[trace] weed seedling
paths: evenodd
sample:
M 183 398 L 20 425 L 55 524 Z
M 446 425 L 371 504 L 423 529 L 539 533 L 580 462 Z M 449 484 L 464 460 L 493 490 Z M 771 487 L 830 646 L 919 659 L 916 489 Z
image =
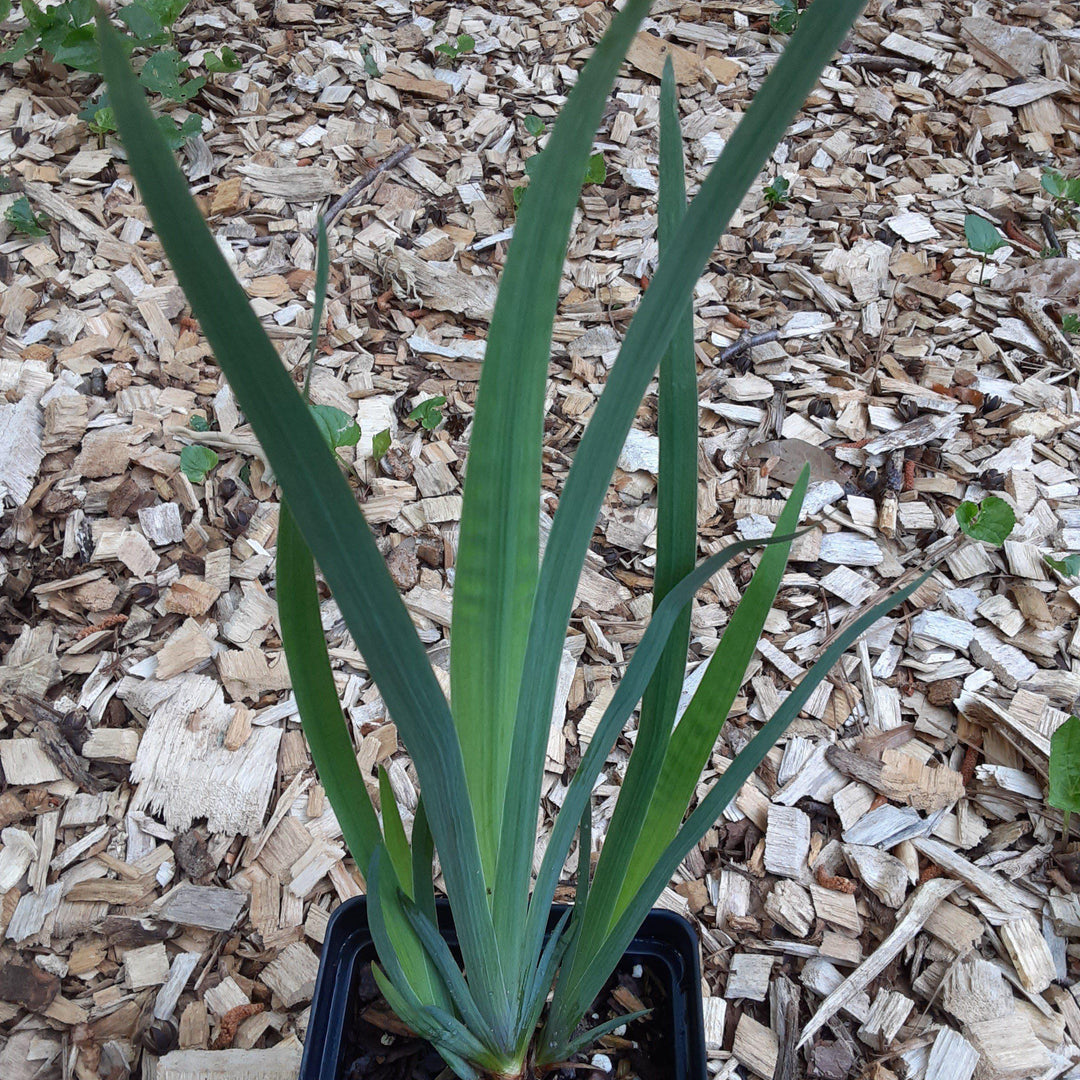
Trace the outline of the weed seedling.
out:
M 461 56 L 472 52 L 475 48 L 475 39 L 467 34 L 460 34 L 454 42 L 446 42 L 435 46 L 434 51 L 452 62 L 458 60 Z
M 192 484 L 202 484 L 209 474 L 217 465 L 219 461 L 217 453 L 212 449 L 203 445 L 191 444 L 183 447 L 180 456 L 180 469 Z
M 1066 722 L 1057 728 L 1051 737 L 1049 764 L 1049 804 L 1064 813 L 1062 835 L 1064 841 L 1068 836 L 1071 813 L 1080 811 L 1080 718 L 1071 715 Z
M 524 118 L 524 126 L 529 135 L 537 139 L 544 134 L 546 130 L 546 125 L 543 119 L 534 115 L 529 115 Z
M 603 184 L 607 176 L 607 167 L 602 153 L 597 153 L 590 156 L 584 178 L 584 184 Z
M 354 419 L 342 410 L 335 407 L 323 405 L 309 405 L 310 410 L 324 438 L 332 450 L 344 447 L 356 446 L 361 437 L 361 429 Z
M 376 434 L 373 438 L 372 445 L 372 453 L 373 459 L 377 462 L 381 460 L 389 450 L 391 445 L 391 437 L 389 429 L 384 429 Z
M 442 408 L 446 403 L 446 398 L 440 395 L 423 401 L 408 414 L 408 419 L 419 422 L 426 431 L 433 431 L 442 421 Z
M 970 249 L 981 255 L 980 276 L 979 284 L 983 285 L 987 258 L 1007 243 L 995 226 L 985 218 L 976 214 L 967 214 L 964 221 L 965 238 Z
M 205 86 L 206 77 L 184 78 L 190 65 L 175 49 L 165 48 L 172 40 L 171 28 L 190 0 L 134 0 L 117 10 L 117 16 L 129 33 L 122 41 L 126 53 L 150 53 L 138 76 L 141 84 L 161 99 L 182 104 L 187 102 Z M 97 0 L 70 0 L 44 8 L 34 0 L 22 0 L 21 10 L 29 24 L 6 50 L 0 52 L 0 64 L 16 62 L 39 51 L 71 70 L 95 74 L 101 73 L 101 54 L 94 25 Z M 104 95 L 89 103 L 78 113 L 103 146 L 106 135 L 116 132 L 115 117 Z M 173 150 L 201 131 L 201 118 L 192 116 L 179 126 L 167 115 L 158 115 L 158 122 Z M 241 64 L 233 51 L 225 47 L 220 55 L 206 54 L 206 69 L 210 74 L 238 70 Z M 0 21 L 13 10 L 11 0 L 0 0 Z
M 104 148 L 106 136 L 116 132 L 115 112 L 112 108 L 107 106 L 93 109 L 92 115 L 86 121 L 89 129 L 98 139 L 99 148 Z
M 1060 560 L 1049 556 L 1043 556 L 1044 562 L 1052 569 L 1064 577 L 1074 577 L 1080 575 L 1080 554 L 1073 553 Z
M 1062 316 L 1062 331 L 1067 334 L 1072 335 L 1076 335 L 1080 334 L 1080 315 L 1074 313 L 1070 313 Z
M 1076 226 L 1080 216 L 1080 178 L 1068 178 L 1055 169 L 1043 168 L 1040 187 L 1051 197 L 1056 211 L 1065 222 Z
M 775 0 L 778 10 L 771 15 L 769 22 L 771 29 L 776 33 L 788 35 L 792 33 L 797 29 L 801 14 L 797 5 L 797 0 Z
M 360 44 L 359 50 L 363 59 L 365 70 L 367 74 L 370 78 L 380 78 L 381 72 L 371 52 L 371 46 L 364 44 Z
M 209 74 L 223 74 L 236 72 L 242 67 L 241 62 L 234 51 L 226 45 L 221 50 L 220 54 L 209 52 L 204 55 L 202 65 Z
M 50 219 L 46 214 L 35 214 L 31 207 L 27 198 L 23 196 L 15 201 L 5 212 L 5 220 L 18 232 L 31 237 L 40 237 L 47 234 L 47 229 Z
M 1014 511 L 1008 502 L 996 496 L 987 496 L 977 504 L 966 500 L 957 507 L 955 514 L 960 530 L 969 537 L 1000 547 L 1012 532 L 1016 522 Z
M 787 204 L 791 186 L 789 181 L 784 176 L 778 176 L 763 189 L 764 200 L 771 210 L 775 210 Z

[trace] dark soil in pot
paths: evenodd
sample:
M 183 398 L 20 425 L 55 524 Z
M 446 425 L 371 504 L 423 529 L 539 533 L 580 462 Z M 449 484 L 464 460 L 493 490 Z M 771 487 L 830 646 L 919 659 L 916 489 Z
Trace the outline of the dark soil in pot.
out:
M 623 963 L 609 981 L 590 1013 L 593 1026 L 623 1012 L 651 1008 L 650 1016 L 633 1021 L 622 1034 L 605 1036 L 600 1043 L 572 1058 L 573 1067 L 547 1073 L 547 1080 L 667 1080 L 673 1053 L 669 1036 L 671 1005 L 661 979 L 642 964 Z M 352 1014 L 343 1030 L 341 1080 L 440 1080 L 446 1069 L 445 1063 L 427 1041 L 415 1036 L 390 1010 L 371 975 L 369 962 L 359 966 L 352 1001 Z M 609 1065 L 590 1066 L 599 1054 L 608 1059 Z

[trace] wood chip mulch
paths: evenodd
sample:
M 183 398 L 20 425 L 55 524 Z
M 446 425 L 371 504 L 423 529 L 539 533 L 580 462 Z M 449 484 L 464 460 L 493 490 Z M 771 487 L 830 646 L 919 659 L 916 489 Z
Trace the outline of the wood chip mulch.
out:
M 1043 167 L 1080 175 L 1080 6 L 1063 1 L 872 3 L 723 238 L 695 296 L 701 408 L 700 553 L 771 530 L 782 490 L 810 460 L 809 534 L 801 538 L 747 679 L 702 783 L 712 782 L 852 613 L 940 557 L 934 578 L 847 656 L 682 869 L 661 902 L 694 918 L 703 943 L 710 1068 L 716 1076 L 963 1079 L 1080 1076 L 1080 849 L 1045 802 L 1049 738 L 1080 695 L 1080 584 L 1045 563 L 1080 550 L 1078 352 L 1060 326 L 1080 292 L 1080 236 L 1039 187 Z M 98 146 L 76 114 L 95 81 L 24 63 L 0 72 L 1 210 L 21 195 L 53 221 L 45 238 L 28 238 L 0 221 L 0 768 L 0 1075 L 6 1080 L 147 1076 L 165 1080 L 294 1076 L 327 917 L 337 903 L 362 891 L 299 730 L 275 620 L 273 563 L 278 505 L 259 448 L 164 262 L 115 141 Z M 181 158 L 199 201 L 288 367 L 300 375 L 311 321 L 316 215 L 397 150 L 412 150 L 360 192 L 331 229 L 332 275 L 313 398 L 355 415 L 364 432 L 353 463 L 358 495 L 443 681 L 462 471 L 488 319 L 528 159 L 539 147 L 524 118 L 551 120 L 610 14 L 601 1 L 506 0 L 498 5 L 197 0 L 176 26 L 188 59 L 229 44 L 244 61 L 240 73 L 215 76 L 188 107 L 206 121 Z M 657 80 L 666 54 L 676 59 L 691 188 L 702 180 L 783 45 L 769 30 L 770 2 L 658 0 L 617 85 L 597 140 L 608 178 L 583 190 L 555 332 L 545 452 L 545 520 L 655 261 Z M 552 812 L 648 618 L 655 539 L 656 397 L 648 396 L 626 445 L 581 584 L 549 746 L 545 810 Z M 331 599 L 323 619 L 365 777 L 385 763 L 407 820 L 416 804 L 416 776 Z M 718 573 L 695 601 L 689 687 L 696 683 L 758 556 Z M 1013 503 L 1019 526 L 1001 550 L 958 536 L 953 509 L 990 492 Z M 988 216 L 1010 241 L 982 268 L 963 237 L 967 212 Z M 630 746 L 621 740 L 596 796 L 593 835 L 603 838 Z M 211 446 L 221 463 L 197 486 L 178 467 L 185 444 Z M 444 422 L 432 433 L 406 418 L 419 402 L 444 394 Z M 432 47 L 465 32 L 476 49 L 450 63 Z M 772 209 L 763 189 L 777 175 L 791 182 L 788 202 Z M 371 460 L 372 437 L 388 428 L 394 443 L 381 468 Z

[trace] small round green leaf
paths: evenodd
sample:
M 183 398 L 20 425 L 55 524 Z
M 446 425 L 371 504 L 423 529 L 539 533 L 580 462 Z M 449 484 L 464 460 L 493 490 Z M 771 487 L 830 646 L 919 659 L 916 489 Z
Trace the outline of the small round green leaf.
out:
M 30 205 L 26 196 L 21 196 L 6 209 L 4 216 L 6 221 L 18 232 L 31 237 L 38 237 L 46 235 L 49 218 L 43 214 L 35 214 Z
M 1051 737 L 1049 767 L 1049 805 L 1067 813 L 1080 812 L 1080 718 L 1072 715 L 1065 723 L 1058 727 Z
M 524 126 L 529 135 L 534 137 L 538 137 L 542 135 L 546 128 L 546 124 L 540 117 L 533 115 L 527 115 L 524 119 Z
M 964 227 L 966 240 L 970 249 L 982 254 L 990 254 L 1007 244 L 994 225 L 984 217 L 976 214 L 968 214 L 965 218 Z
M 234 72 L 240 69 L 241 63 L 235 52 L 226 45 L 221 51 L 220 55 L 210 52 L 204 54 L 203 65 L 208 72 L 213 74 Z
M 602 184 L 606 180 L 607 172 L 606 164 L 602 153 L 598 153 L 590 156 L 584 180 L 584 184 Z
M 988 496 L 978 504 L 968 501 L 962 502 L 955 511 L 956 520 L 962 532 L 974 539 L 1001 546 L 1008 537 L 1015 526 L 1016 521 L 1013 509 L 1005 500 L 995 496 Z
M 1064 176 L 1060 172 L 1050 169 L 1044 169 L 1041 178 L 1041 187 L 1054 198 L 1060 198 L 1064 197 L 1066 188 L 1066 181 Z
M 430 431 L 435 429 L 442 420 L 441 407 L 446 404 L 446 398 L 442 395 L 423 401 L 410 412 L 408 418 L 415 421 L 419 421 L 424 429 Z
M 1063 577 L 1072 577 L 1080 575 L 1080 554 L 1070 554 L 1063 559 L 1059 560 L 1049 556 L 1043 556 L 1044 562 Z
M 358 424 L 343 411 L 335 407 L 322 405 L 311 405 L 310 410 L 323 435 L 331 449 L 357 445 L 361 436 L 361 430 Z
M 182 448 L 180 459 L 181 469 L 192 483 L 203 483 L 210 472 L 218 464 L 219 458 L 216 452 L 209 447 L 198 445 L 189 445 Z
M 391 444 L 391 437 L 389 429 L 384 429 L 376 434 L 373 438 L 372 447 L 372 456 L 376 461 L 380 460 L 389 451 Z

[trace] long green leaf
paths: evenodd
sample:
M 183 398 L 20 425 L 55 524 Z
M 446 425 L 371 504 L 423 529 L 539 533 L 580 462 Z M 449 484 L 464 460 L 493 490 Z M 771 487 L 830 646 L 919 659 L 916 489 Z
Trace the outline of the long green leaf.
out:
M 493 1059 L 498 1057 L 497 1050 L 486 1042 L 488 1037 L 487 1022 L 476 1002 L 445 940 L 441 935 L 436 925 L 411 903 L 404 908 L 410 922 L 435 965 L 450 994 L 462 1022 L 484 1046 L 489 1058 L 485 1062 L 475 1058 L 478 1064 L 494 1067 L 499 1063 Z
M 437 920 L 433 875 L 433 862 L 434 844 L 422 797 L 419 801 L 414 819 L 412 835 L 412 870 L 414 901 L 419 909 L 433 922 Z
M 596 931 L 602 934 L 625 906 L 663 850 L 677 832 L 717 738 L 741 686 L 783 576 L 791 546 L 790 542 L 767 548 L 695 692 L 671 738 L 662 765 L 653 776 L 651 789 L 638 789 L 628 793 L 637 829 L 619 835 L 609 852 L 612 872 L 602 883 L 609 892 L 596 894 Z M 797 526 L 810 475 L 805 467 L 777 522 L 773 536 L 789 535 Z M 601 867 L 597 868 L 597 881 L 601 882 Z
M 672 587 L 694 568 L 697 542 L 697 451 L 698 429 L 696 363 L 694 349 L 692 303 L 688 297 L 683 318 L 660 364 L 659 407 L 660 473 L 658 487 L 657 550 L 653 597 L 654 612 Z M 583 934 L 605 920 L 596 913 L 610 912 L 650 805 L 670 741 L 686 668 L 692 606 L 687 605 L 680 615 L 643 698 L 634 748 L 596 872 L 597 893 L 590 901 Z M 672 61 L 669 56 L 664 68 L 660 100 L 660 173 L 659 204 L 660 250 L 662 258 L 686 212 L 684 164 Z M 772 547 L 767 556 L 786 560 L 787 548 Z M 788 528 L 777 526 L 776 535 L 792 532 L 793 520 Z M 584 902 L 579 892 L 576 904 Z
M 659 465 L 657 504 L 657 542 L 653 600 L 654 611 L 672 587 L 694 568 L 697 546 L 697 475 L 698 429 L 697 384 L 692 295 L 685 304 L 683 317 L 660 364 L 658 405 Z M 684 161 L 673 66 L 670 56 L 664 66 L 660 99 L 659 198 L 659 242 L 661 255 L 668 251 L 686 212 Z M 657 668 L 642 700 L 637 746 L 644 736 L 650 741 L 659 737 L 664 743 L 671 732 L 685 674 L 690 630 L 691 607 L 687 605 L 676 623 Z
M 514 799 L 517 782 L 508 784 L 513 728 L 537 574 L 543 413 L 553 324 L 570 226 L 581 189 L 575 179 L 583 175 L 607 95 L 634 33 L 649 8 L 649 0 L 629 0 L 583 70 L 536 165 L 528 196 L 516 224 L 488 336 L 474 417 L 454 585 L 451 663 L 451 696 L 477 822 L 486 882 L 494 883 L 502 829 L 504 798 Z M 495 929 L 516 958 L 526 889 L 510 894 L 496 890 Z M 510 838 L 514 858 L 531 843 L 521 831 Z M 535 802 L 530 812 L 529 837 L 535 825 Z
M 371 970 L 380 991 L 395 1014 L 407 1024 L 412 1030 L 428 1039 L 452 1069 L 459 1080 L 481 1080 L 480 1074 L 465 1060 L 475 1051 L 477 1044 L 469 1031 L 455 1031 L 454 1018 L 446 1014 L 418 1007 L 404 994 L 396 986 L 377 964 L 372 964 Z M 481 1046 L 479 1053 L 484 1053 Z
M 579 1017 L 596 996 L 648 912 L 686 855 L 712 826 L 810 698 L 813 692 L 853 643 L 887 613 L 910 597 L 929 578 L 929 572 L 861 616 L 825 650 L 818 660 L 700 802 L 675 837 L 670 841 L 607 937 L 583 944 L 576 952 L 581 959 L 576 976 L 564 969 L 557 984 L 541 1040 L 539 1062 L 544 1064 L 560 1060 Z
M 561 916 L 548 937 L 522 999 L 522 1023 L 518 1026 L 522 1037 L 530 1042 L 536 1030 L 558 967 L 572 940 L 572 930 L 566 929 L 574 908 L 569 907 Z
M 380 958 L 386 966 L 389 976 L 416 1008 L 440 1007 L 453 1010 L 452 998 L 435 965 L 408 918 L 397 879 L 384 846 L 380 844 L 375 848 L 367 869 L 368 900 L 367 911 L 369 926 Z
M 668 636 L 682 609 L 709 578 L 737 554 L 759 546 L 790 541 L 791 536 L 768 539 L 739 541 L 704 561 L 671 590 L 656 610 L 630 661 L 570 783 L 547 846 L 530 903 L 526 931 L 527 947 L 532 955 L 540 949 L 554 892 L 572 840 L 575 827 L 584 815 L 595 782 L 611 748 L 644 691 L 663 652 Z
M 537 584 L 515 731 L 513 758 L 520 782 L 507 802 L 502 851 L 533 831 L 539 796 L 544 752 L 562 648 L 578 578 L 600 508 L 622 446 L 648 383 L 683 315 L 685 297 L 690 296 L 718 238 L 863 5 L 864 0 L 815 0 L 690 206 L 631 323 L 617 361 L 579 447 L 560 499 Z M 531 855 L 525 850 L 498 878 L 496 895 L 518 896 L 527 893 Z
M 305 735 L 322 785 L 327 793 L 349 849 L 360 868 L 366 868 L 382 836 L 378 820 L 359 769 L 335 685 L 325 643 L 312 558 L 286 501 L 280 503 L 276 572 L 276 592 L 280 626 L 292 684 Z
M 98 28 L 110 96 L 131 169 L 158 236 L 188 300 L 285 493 L 298 526 L 334 594 L 351 633 L 414 760 L 428 804 L 437 847 L 445 861 L 444 870 L 467 970 L 485 989 L 494 1010 L 506 1017 L 513 1013 L 487 903 L 475 824 L 470 808 L 461 749 L 448 707 L 422 646 L 355 499 L 308 410 L 204 222 L 125 57 L 116 33 L 99 13 Z
M 378 820 L 357 762 L 337 693 L 323 634 L 313 562 L 286 502 L 280 505 L 277 556 L 277 589 L 279 620 L 292 683 L 306 739 L 347 844 L 359 866 L 366 869 L 383 839 Z M 416 933 L 400 919 L 392 924 L 392 947 L 408 970 L 418 973 L 415 979 L 416 994 L 429 1005 L 444 1002 L 438 977 Z M 407 861 L 408 848 L 391 792 L 390 797 L 399 832 L 391 826 L 386 843 L 404 844 Z M 412 879 L 398 874 L 402 886 L 412 889 Z M 427 851 L 429 889 L 431 856 Z
M 398 883 L 404 893 L 411 900 L 414 896 L 412 857 L 400 814 L 386 768 L 379 766 L 379 789 L 386 851 L 394 871 Z
M 809 469 L 805 467 L 779 518 L 772 539 L 707 668 L 704 677 L 666 747 L 662 746 L 636 775 L 641 782 L 632 787 L 625 783 L 618 799 L 625 812 L 613 818 L 597 868 L 579 938 L 567 965 L 572 981 L 589 959 L 596 942 L 602 941 L 669 841 L 675 836 L 739 688 L 782 578 L 791 544 L 791 531 L 797 524 L 809 478 Z M 650 860 L 637 878 L 633 875 L 643 849 Z M 631 763 L 643 750 L 638 743 L 631 754 Z
M 644 1009 L 618 1016 L 588 1029 L 571 1040 L 566 1047 L 565 1057 L 569 1058 L 580 1050 L 592 1045 L 605 1035 L 619 1028 L 627 1025 L 650 1014 L 652 1009 Z
M 316 359 L 319 336 L 329 277 L 329 249 L 325 221 L 321 214 L 318 221 L 315 293 L 315 301 L 313 311 L 308 360 L 303 387 L 303 396 L 306 400 L 309 396 L 310 385 Z

